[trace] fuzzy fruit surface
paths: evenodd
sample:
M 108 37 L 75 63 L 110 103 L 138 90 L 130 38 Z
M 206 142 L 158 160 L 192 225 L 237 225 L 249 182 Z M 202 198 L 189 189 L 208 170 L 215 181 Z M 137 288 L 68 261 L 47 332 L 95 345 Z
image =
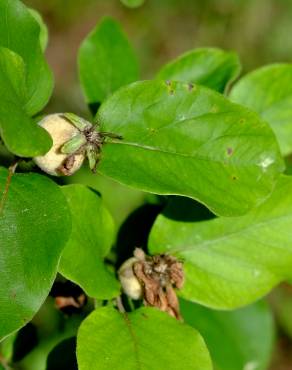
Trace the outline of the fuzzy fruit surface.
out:
M 36 157 L 34 159 L 35 163 L 45 172 L 49 174 L 54 176 L 58 176 L 62 175 L 60 168 L 68 158 L 68 154 L 64 154 L 60 151 L 62 146 L 76 135 L 79 134 L 79 130 L 67 120 L 60 114 L 53 114 L 47 116 L 40 121 L 39 124 L 42 127 L 50 134 L 53 140 L 53 145 L 49 151 L 45 155 Z M 72 159 L 72 166 L 70 170 L 70 175 L 76 172 L 81 166 L 85 158 L 84 152 L 79 152 L 81 153 L 76 153 Z
M 133 271 L 133 264 L 140 260 L 139 259 L 135 257 L 131 257 L 131 258 L 125 261 L 120 268 L 118 272 L 120 282 L 121 282 L 122 287 L 125 294 L 132 299 L 136 300 L 142 298 L 143 293 L 142 286 L 135 275 Z

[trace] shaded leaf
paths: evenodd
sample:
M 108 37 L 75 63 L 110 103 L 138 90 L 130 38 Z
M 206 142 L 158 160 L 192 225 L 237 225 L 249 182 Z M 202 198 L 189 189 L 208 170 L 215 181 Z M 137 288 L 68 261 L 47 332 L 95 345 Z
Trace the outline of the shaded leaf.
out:
M 104 259 L 109 252 L 115 237 L 115 230 L 113 220 L 110 214 L 104 206 L 100 196 L 99 196 L 84 186 L 75 184 L 62 187 L 70 207 L 72 215 L 72 234 L 63 252 L 59 267 L 59 271 L 67 278 L 80 285 L 89 296 L 101 299 L 109 299 L 119 295 L 119 284 L 104 262 Z
M 291 338 L 292 338 L 292 319 L 291 315 L 292 309 L 292 288 L 291 284 L 286 283 L 281 285 L 274 290 L 271 295 L 270 299 L 278 324 L 283 332 Z
M 253 113 L 240 106 L 232 104 L 220 94 L 201 86 L 190 88 L 187 84 L 177 83 L 166 83 L 159 81 L 145 81 L 135 83 L 120 89 L 101 106 L 97 116 L 102 131 L 110 132 L 120 135 L 122 139 L 109 139 L 103 148 L 101 161 L 98 168 L 101 173 L 127 185 L 158 194 L 174 194 L 187 196 L 196 199 L 205 204 L 215 213 L 223 215 L 234 215 L 243 214 L 266 198 L 273 188 L 279 173 L 283 169 L 278 147 L 271 129 Z
M 155 370 L 165 368 L 169 370 L 185 369 L 192 370 L 211 370 L 212 366 L 207 349 L 200 335 L 192 328 L 155 309 L 149 308 L 142 308 L 127 315 L 120 313 L 112 308 L 107 307 L 98 309 L 86 318 L 81 325 L 77 338 L 77 359 L 80 370 L 92 369 L 105 370 L 112 368 L 116 370 Z
M 243 77 L 233 88 L 230 95 L 230 99 L 235 102 L 242 104 L 252 109 L 260 114 L 262 118 L 268 122 L 274 131 L 279 142 L 282 154 L 285 155 L 292 153 L 292 64 L 276 64 L 263 67 L 252 72 Z
M 17 100 L 14 102 L 5 98 L 5 95 L 11 92 L 9 85 L 1 85 L 7 87 L 6 93 L 2 95 L 2 103 L 0 106 L 0 135 L 8 150 L 17 155 L 23 157 L 32 157 L 44 154 L 49 150 L 52 144 L 52 140 L 49 134 L 39 126 L 28 116 L 23 108 Z M 3 49 L 0 49 L 0 86 L 5 74 L 2 74 L 2 63 Z M 7 51 L 6 57 L 7 55 L 6 61 L 12 61 Z M 16 75 L 15 83 L 17 83 L 17 75 Z
M 186 283 L 181 293 L 184 298 L 217 308 L 233 308 L 250 303 L 269 292 L 273 287 L 281 281 L 292 277 L 291 267 L 292 263 L 292 232 L 291 228 L 292 216 L 292 181 L 290 177 L 283 176 L 278 183 L 272 195 L 266 202 L 243 217 L 221 218 L 198 222 L 184 222 L 174 221 L 162 215 L 158 217 L 151 232 L 149 243 L 150 250 L 153 254 L 166 252 L 183 259 L 186 278 Z
M 203 85 L 220 92 L 224 92 L 231 82 L 237 78 L 241 69 L 240 61 L 236 53 L 214 48 L 198 48 L 182 55 L 162 67 L 158 73 L 157 78 L 165 80 L 172 80 L 184 82 L 195 83 Z
M 83 42 L 80 48 L 78 59 L 80 80 L 87 103 L 91 104 L 102 102 L 107 96 L 111 94 L 120 87 L 129 83 L 137 80 L 139 75 L 137 61 L 133 51 L 129 43 L 118 22 L 109 17 L 105 17 L 87 37 Z
M 198 330 L 204 338 L 209 349 L 216 370 L 266 370 L 270 361 L 274 342 L 274 325 L 272 313 L 268 305 L 264 302 L 259 302 L 255 304 L 235 311 L 229 312 L 211 310 L 185 300 L 181 300 L 181 310 L 186 323 L 192 326 Z
M 0 192 L 2 196 L 0 220 L 0 339 L 25 325 L 32 318 L 48 295 L 57 271 L 57 267 L 62 250 L 69 236 L 70 230 L 70 215 L 65 198 L 56 184 L 47 178 L 36 174 L 14 174 L 8 190 L 3 197 L 4 190 L 7 185 L 7 170 L 2 168 L 0 172 Z
M 72 337 L 62 341 L 55 346 L 49 354 L 47 359 L 46 370 L 62 370 L 66 369 L 74 370 L 78 370 L 76 356 L 75 351 L 76 353 L 76 338 Z
M 17 333 L 15 333 L 8 336 L 3 340 L 1 341 L 0 346 L 0 353 L 2 357 L 3 358 L 4 358 L 6 362 L 11 362 L 13 355 L 13 349 L 16 337 L 17 337 Z M 0 368 L 1 370 L 1 366 Z

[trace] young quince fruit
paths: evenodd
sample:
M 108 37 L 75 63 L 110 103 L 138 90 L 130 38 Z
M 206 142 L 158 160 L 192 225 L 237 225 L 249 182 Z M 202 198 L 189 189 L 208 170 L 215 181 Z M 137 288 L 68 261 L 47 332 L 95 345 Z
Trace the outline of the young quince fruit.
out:
M 62 175 L 69 176 L 75 173 L 81 166 L 87 156 L 90 169 L 95 172 L 101 153 L 101 149 L 106 137 L 114 139 L 122 139 L 119 135 L 108 133 L 98 132 L 96 129 L 97 126 L 92 124 L 84 119 L 71 113 L 66 113 L 62 114 L 53 114 L 47 116 L 39 122 L 39 125 L 49 132 L 53 141 L 53 146 L 45 155 L 34 158 L 35 163 L 45 172 L 54 176 L 60 176 Z
M 142 286 L 137 278 L 134 273 L 133 268 L 134 264 L 139 261 L 139 259 L 135 257 L 131 257 L 122 264 L 118 272 L 119 279 L 123 290 L 126 295 L 132 299 L 136 300 L 142 298 L 143 294 L 143 291 Z

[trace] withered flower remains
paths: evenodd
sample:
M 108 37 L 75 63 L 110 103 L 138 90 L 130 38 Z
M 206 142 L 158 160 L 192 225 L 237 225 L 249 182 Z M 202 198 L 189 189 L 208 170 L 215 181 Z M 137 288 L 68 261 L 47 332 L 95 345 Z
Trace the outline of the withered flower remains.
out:
M 142 249 L 136 248 L 134 252 L 134 257 L 124 263 L 119 271 L 119 275 L 121 283 L 126 294 L 128 294 L 132 299 L 142 298 L 146 306 L 156 307 L 161 310 L 180 320 L 181 318 L 179 307 L 179 302 L 176 294 L 175 289 L 181 289 L 183 285 L 184 281 L 183 264 L 174 257 L 167 255 L 146 256 Z M 140 287 L 140 294 L 137 294 L 138 290 L 137 287 L 138 282 Z M 131 289 L 134 285 L 135 290 Z M 134 290 L 135 294 L 131 294 Z

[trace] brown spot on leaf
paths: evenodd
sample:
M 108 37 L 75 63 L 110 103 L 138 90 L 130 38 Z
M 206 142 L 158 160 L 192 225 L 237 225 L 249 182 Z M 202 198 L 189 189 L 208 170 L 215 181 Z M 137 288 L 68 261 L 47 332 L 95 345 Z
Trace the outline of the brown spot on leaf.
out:
M 233 148 L 229 147 L 227 149 L 227 153 L 230 157 L 232 155 L 234 151 Z
M 168 88 L 168 91 L 170 95 L 174 95 L 175 92 L 173 86 L 173 82 L 169 80 L 165 81 L 165 82 Z

